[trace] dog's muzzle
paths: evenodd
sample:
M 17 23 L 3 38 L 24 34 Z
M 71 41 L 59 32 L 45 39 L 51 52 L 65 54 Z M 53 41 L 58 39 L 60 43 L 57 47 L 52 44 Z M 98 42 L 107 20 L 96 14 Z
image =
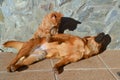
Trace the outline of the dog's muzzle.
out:
M 95 40 L 96 42 L 101 44 L 101 47 L 100 52 L 103 52 L 111 41 L 111 38 L 109 34 L 106 34 L 102 32 L 103 33 L 98 34 L 95 38 Z

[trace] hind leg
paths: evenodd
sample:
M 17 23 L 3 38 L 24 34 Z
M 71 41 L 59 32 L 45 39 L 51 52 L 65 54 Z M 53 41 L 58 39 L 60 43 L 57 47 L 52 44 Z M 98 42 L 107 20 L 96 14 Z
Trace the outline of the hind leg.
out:
M 45 59 L 46 53 L 46 52 L 41 50 L 41 51 L 34 52 L 34 53 L 27 57 L 22 61 L 19 62 L 21 63 L 17 63 L 14 67 L 15 70 L 23 66 L 28 66 L 35 62 Z
M 16 63 L 18 63 L 21 58 L 26 56 L 22 55 L 17 55 L 11 62 L 8 66 L 7 69 L 8 72 L 14 72 L 16 70 L 15 67 Z
M 8 72 L 14 72 L 15 71 L 14 68 L 15 64 L 19 61 L 19 59 L 23 57 L 22 55 L 17 55 L 11 62 L 8 66 L 7 69 Z
M 25 50 L 24 48 L 20 50 L 17 55 L 10 63 L 7 68 L 7 71 L 10 72 L 14 72 L 16 70 L 14 68 L 16 67 L 14 67 L 17 62 L 23 57 L 24 57 L 28 56 L 25 54 L 28 52 L 29 54 L 30 51 L 29 50 Z
M 31 42 L 27 42 L 25 43 L 24 44 L 22 48 L 21 48 L 17 55 L 11 62 L 8 66 L 7 69 L 8 72 L 13 72 L 14 70 L 15 72 L 14 67 L 16 64 L 20 59 L 20 58 L 29 56 L 31 51 L 34 46 L 35 45 L 29 44 Z
M 30 56 L 26 58 L 22 61 L 14 66 L 14 71 L 20 68 L 20 67 L 27 66 L 37 61 L 37 58 L 34 56 Z

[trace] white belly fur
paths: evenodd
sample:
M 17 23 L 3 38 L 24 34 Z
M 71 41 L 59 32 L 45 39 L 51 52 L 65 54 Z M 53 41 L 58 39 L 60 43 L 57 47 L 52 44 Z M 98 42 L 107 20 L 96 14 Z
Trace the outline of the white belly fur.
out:
M 38 47 L 34 50 L 33 54 L 29 55 L 35 57 L 36 57 L 36 61 L 37 61 L 41 60 L 45 58 L 47 54 L 45 50 L 47 49 L 46 44 L 48 43 L 44 43 L 44 44 Z
M 35 50 L 46 50 L 47 49 L 46 44 L 46 43 L 42 45 L 38 48 Z

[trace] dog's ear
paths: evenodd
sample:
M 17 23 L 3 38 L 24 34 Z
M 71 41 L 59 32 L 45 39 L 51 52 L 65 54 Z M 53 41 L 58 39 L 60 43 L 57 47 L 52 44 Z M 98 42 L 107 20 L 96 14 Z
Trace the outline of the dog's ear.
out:
M 51 19 L 55 20 L 57 17 L 55 14 L 52 14 L 51 17 Z
M 52 13 L 51 14 L 51 19 L 56 20 L 54 19 L 60 18 L 64 15 L 63 14 L 59 12 L 54 12 Z
M 64 16 L 59 12 L 53 12 L 51 13 L 50 13 L 48 17 L 49 17 L 49 21 L 51 22 L 53 26 L 60 27 L 58 26 L 61 21 L 61 17 Z

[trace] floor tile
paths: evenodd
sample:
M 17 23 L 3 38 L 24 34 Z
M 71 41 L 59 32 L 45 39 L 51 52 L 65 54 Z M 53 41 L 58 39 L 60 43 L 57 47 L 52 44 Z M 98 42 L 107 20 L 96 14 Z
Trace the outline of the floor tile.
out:
M 113 76 L 114 74 L 117 79 L 118 80 L 120 80 L 120 69 L 112 69 L 110 70 L 113 72 Z
M 6 71 L 6 68 L 10 62 L 15 56 L 17 54 L 11 53 L 0 53 L 0 64 L 1 68 L 0 66 L 0 71 Z
M 40 72 L 38 71 L 35 71 L 31 72 L 18 72 L 10 73 L 4 72 L 6 73 L 0 73 L 0 80 L 54 80 L 54 77 L 52 72 L 47 72 L 49 71 L 43 72 L 44 71 Z
M 116 51 L 112 50 L 108 50 L 110 51 L 105 51 L 104 53 L 100 54 L 100 56 L 108 67 L 111 68 L 120 68 L 120 63 L 119 65 L 120 61 L 120 50 L 114 50 Z
M 51 70 L 52 68 L 52 67 L 51 63 L 49 59 L 45 59 L 47 60 L 43 60 L 33 64 L 29 66 L 29 70 L 38 70 L 42 69 L 43 71 L 43 69 L 47 70 Z
M 68 71 L 66 71 L 59 75 L 58 76 L 59 80 L 115 80 L 115 78 L 106 70 L 78 70 L 76 71 L 72 70 L 74 71 L 70 70 Z

